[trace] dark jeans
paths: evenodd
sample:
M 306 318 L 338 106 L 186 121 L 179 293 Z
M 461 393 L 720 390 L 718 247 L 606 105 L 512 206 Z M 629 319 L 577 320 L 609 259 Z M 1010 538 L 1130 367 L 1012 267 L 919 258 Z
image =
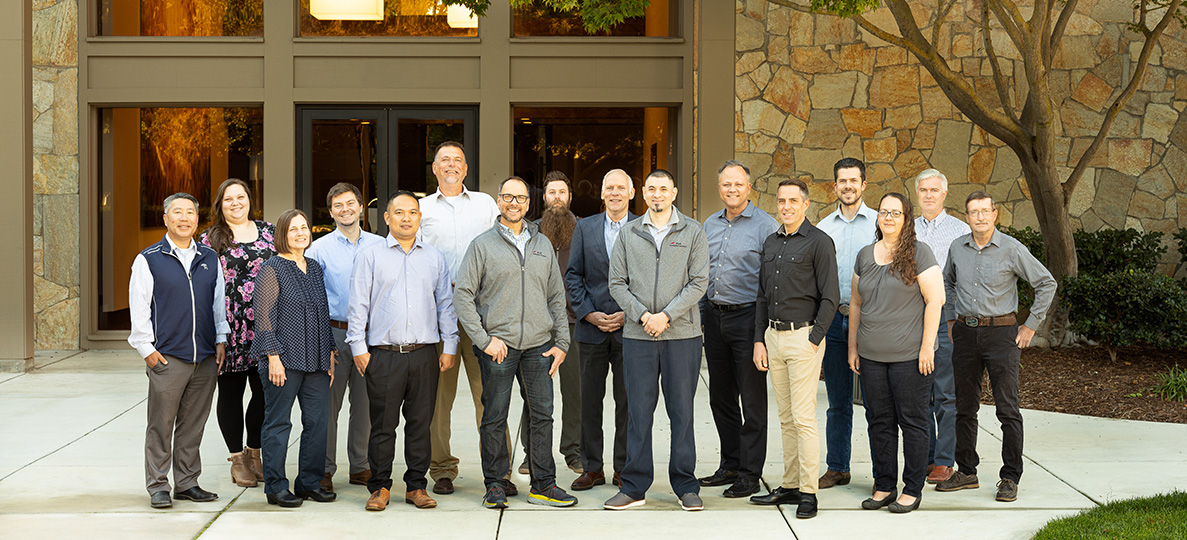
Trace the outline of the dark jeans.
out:
M 574 324 L 569 324 L 570 348 L 565 360 L 558 369 L 556 377 L 560 384 L 561 404 L 561 431 L 558 450 L 568 463 L 581 463 L 580 445 L 581 441 L 581 349 L 573 340 Z M 529 428 L 528 409 L 525 407 L 521 416 L 520 433 L 520 444 L 524 451 L 525 459 L 527 454 L 527 442 L 529 438 Z
M 949 337 L 946 323 L 941 323 L 937 337 L 938 348 L 935 353 L 935 369 L 933 373 L 933 384 L 931 394 L 931 405 L 928 425 L 929 431 L 929 439 L 928 462 L 941 466 L 953 466 L 956 442 L 956 398 L 952 359 L 953 347 Z
M 254 366 L 245 371 L 227 373 L 217 376 L 218 395 L 216 407 L 219 427 L 229 452 L 235 454 L 244 450 L 243 434 L 246 427 L 246 447 L 261 448 L 261 430 L 265 414 L 264 391 L 261 384 L 263 378 Z M 243 396 L 249 386 L 251 391 L 251 396 L 245 413 L 243 405 Z
M 507 420 L 514 381 L 519 378 L 526 391 L 525 407 L 530 411 L 530 438 L 527 450 L 532 488 L 541 491 L 555 485 L 555 463 L 551 452 L 553 421 L 553 390 L 552 379 L 548 373 L 553 359 L 542 354 L 552 347 L 552 342 L 537 347 L 521 350 L 508 347 L 508 353 L 502 363 L 497 363 L 477 346 L 473 347 L 481 370 L 483 415 L 479 430 L 481 461 L 486 486 L 501 485 L 510 467 L 510 461 L 507 444 Z
M 623 363 L 628 406 L 627 458 L 621 474 L 622 492 L 633 499 L 643 499 L 654 478 L 652 438 L 653 420 L 661 388 L 671 427 L 671 443 L 669 465 L 669 477 L 671 486 L 678 497 L 688 493 L 699 493 L 699 484 L 695 475 L 696 453 L 693 426 L 693 401 L 697 385 L 701 361 L 702 337 L 675 340 L 645 340 L 623 339 Z
M 266 494 L 276 494 L 289 489 L 289 482 L 285 474 L 285 464 L 291 426 L 291 412 L 294 402 L 300 402 L 302 429 L 300 437 L 298 474 L 294 486 L 297 491 L 318 489 L 325 470 L 325 457 L 330 395 L 329 376 L 326 372 L 303 372 L 286 368 L 286 380 L 283 386 L 275 386 L 261 373 L 266 403 L 262 431 L 262 461 Z
M 435 403 L 439 371 L 436 347 L 428 346 L 409 353 L 403 353 L 375 348 L 371 348 L 371 358 L 365 373 L 371 427 L 367 453 L 371 476 L 367 484 L 368 491 L 374 492 L 384 488 L 391 489 L 397 429 L 402 411 L 405 422 L 404 460 L 407 467 L 403 477 L 407 492 L 427 488 L 426 476 L 430 462 L 431 448 L 429 430 Z
M 822 364 L 822 368 L 828 400 L 828 407 L 826 415 L 826 462 L 828 470 L 845 473 L 850 471 L 853 406 L 853 374 L 848 365 L 848 344 L 849 318 L 837 312 L 826 335 L 826 348 Z M 865 413 L 867 424 L 871 417 L 867 406 Z M 874 465 L 875 476 L 878 468 Z
M 614 403 L 613 468 L 614 472 L 620 472 L 625 468 L 626 456 L 628 409 L 623 369 L 623 345 L 611 336 L 607 336 L 604 342 L 598 344 L 576 343 L 581 350 L 581 369 L 582 423 L 580 447 L 584 471 L 602 473 L 604 465 L 603 406 L 606 389 L 607 374 L 612 370 L 612 392 Z
M 860 368 L 866 405 L 869 415 L 869 436 L 872 443 L 872 455 L 876 471 L 875 484 L 878 491 L 893 491 L 897 485 L 895 478 L 898 464 L 898 431 L 902 431 L 903 445 L 903 494 L 919 497 L 926 481 L 927 449 L 927 428 L 932 376 L 920 374 L 918 360 L 886 363 L 860 358 Z
M 996 408 L 996 415 L 1002 426 L 1002 466 L 999 477 L 1019 482 L 1023 468 L 1023 421 L 1018 401 L 1020 351 L 1015 342 L 1017 331 L 1017 325 L 971 328 L 958 321 L 953 327 L 953 365 L 956 384 L 956 459 L 960 472 L 976 475 L 979 458 L 976 449 L 978 430 L 977 412 L 980 406 L 981 383 L 984 371 L 988 371 Z
M 767 437 L 767 389 L 766 374 L 758 370 L 753 362 L 755 319 L 756 310 L 753 306 L 730 312 L 722 312 L 712 307 L 708 301 L 702 301 L 702 322 L 704 330 L 704 347 L 709 376 L 709 401 L 721 446 L 720 469 L 739 472 L 740 478 L 755 481 L 761 476 L 766 455 Z

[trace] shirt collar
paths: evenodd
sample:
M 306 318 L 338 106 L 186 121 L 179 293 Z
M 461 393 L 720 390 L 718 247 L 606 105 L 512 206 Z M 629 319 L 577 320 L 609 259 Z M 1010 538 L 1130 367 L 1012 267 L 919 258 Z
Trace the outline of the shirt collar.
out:
M 941 211 L 934 219 L 930 220 L 927 219 L 921 214 L 919 218 L 923 224 L 932 225 L 938 224 L 943 221 L 950 217 L 943 208 Z
M 168 234 L 166 234 L 165 239 L 170 248 L 171 252 L 175 251 L 180 252 L 197 252 L 197 241 L 191 236 L 190 242 L 190 246 L 184 249 L 177 246 Z
M 496 225 L 504 232 L 508 235 L 513 238 L 520 238 L 525 234 L 529 236 L 531 235 L 531 229 L 528 225 L 529 222 L 523 220 L 523 224 L 520 235 L 516 235 L 509 227 L 505 225 L 500 221 L 496 221 Z
M 999 239 L 1002 233 L 995 227 L 988 243 L 984 247 L 978 248 L 976 241 L 971 231 L 965 243 L 968 246 L 974 249 L 982 249 L 991 245 L 1000 247 Z
M 399 246 L 402 251 L 403 248 L 390 232 L 389 232 L 386 238 L 387 242 L 387 246 L 390 248 Z M 418 235 L 414 240 L 411 252 L 419 247 L 422 247 L 422 242 Z M 361 235 L 360 238 L 361 241 Z
M 463 196 L 469 199 L 469 191 L 463 183 L 463 187 L 462 192 L 457 196 Z M 440 198 L 445 198 L 447 197 L 441 190 L 439 186 L 437 191 L 433 194 Z
M 748 200 L 746 206 L 739 215 L 739 217 L 744 217 L 749 218 L 753 217 L 755 210 L 755 206 L 754 202 Z M 727 216 L 729 210 L 725 209 L 721 209 L 717 214 L 718 217 L 728 222 L 729 220 Z
M 806 218 L 793 233 L 789 234 L 785 233 L 785 227 L 781 223 L 776 230 L 776 234 L 781 237 L 795 236 L 796 235 L 804 236 L 807 228 L 812 226 L 810 222 Z
M 860 215 L 870 219 L 876 220 L 877 216 L 877 212 L 865 205 L 864 200 L 860 204 L 859 209 L 852 220 L 846 219 L 840 207 L 840 203 L 839 202 L 837 208 L 832 215 L 835 219 L 839 219 L 847 223 L 853 223 Z
M 668 223 L 662 225 L 657 225 L 652 222 L 650 211 L 646 212 L 641 219 L 643 219 L 645 224 L 661 229 L 676 224 L 679 220 L 679 212 L 673 207 Z

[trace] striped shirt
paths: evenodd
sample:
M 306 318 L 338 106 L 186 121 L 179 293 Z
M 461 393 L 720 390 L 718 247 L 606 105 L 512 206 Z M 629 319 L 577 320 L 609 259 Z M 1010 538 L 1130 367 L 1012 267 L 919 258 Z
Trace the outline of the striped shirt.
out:
M 954 240 L 963 235 L 971 233 L 971 229 L 967 223 L 947 213 L 942 208 L 940 213 L 930 221 L 921 215 L 915 219 L 915 231 L 917 241 L 927 244 L 932 251 L 940 268 L 944 268 L 948 256 L 949 248 Z M 943 320 L 949 320 L 955 318 L 955 298 L 948 297 L 942 309 Z

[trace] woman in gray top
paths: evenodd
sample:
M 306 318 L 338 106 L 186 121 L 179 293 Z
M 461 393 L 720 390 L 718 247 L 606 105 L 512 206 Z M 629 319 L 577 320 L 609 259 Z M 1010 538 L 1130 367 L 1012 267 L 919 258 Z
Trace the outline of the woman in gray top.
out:
M 927 422 L 937 332 L 945 296 L 941 271 L 930 248 L 915 238 L 913 207 L 908 198 L 898 193 L 888 193 L 880 200 L 875 243 L 864 248 L 857 255 L 852 279 L 849 336 L 849 363 L 852 370 L 861 375 L 869 420 L 868 432 L 872 445 L 874 468 L 877 473 L 874 495 L 862 503 L 863 508 L 872 510 L 887 506 L 893 513 L 906 513 L 918 508 L 925 479 L 928 448 Z M 903 491 L 896 501 L 898 429 L 903 435 Z

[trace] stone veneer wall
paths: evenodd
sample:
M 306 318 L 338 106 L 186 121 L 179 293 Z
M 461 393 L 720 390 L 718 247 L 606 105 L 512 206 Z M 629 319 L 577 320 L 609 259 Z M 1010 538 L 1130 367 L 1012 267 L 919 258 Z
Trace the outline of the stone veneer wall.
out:
M 34 279 L 35 349 L 79 349 L 79 201 L 77 53 L 77 0 L 23 0 L 32 2 L 33 16 L 34 200 Z
M 887 191 L 910 193 L 912 176 L 930 166 L 943 171 L 951 181 L 947 206 L 957 208 L 972 190 L 988 190 L 999 203 L 1001 224 L 1019 227 L 1038 225 L 1018 160 L 1010 149 L 967 120 L 948 100 L 929 73 L 903 49 L 888 44 L 859 29 L 855 22 L 831 16 L 804 14 L 760 0 L 736 0 L 735 154 L 752 168 L 756 199 L 762 208 L 773 211 L 775 187 L 781 179 L 796 176 L 809 178 L 816 219 L 835 209 L 831 166 L 842 156 L 860 157 L 868 164 L 866 203 L 872 205 Z M 1155 51 L 1142 86 L 1117 119 L 1106 144 L 1101 147 L 1069 204 L 1073 226 L 1091 231 L 1106 227 L 1172 232 L 1187 223 L 1187 115 L 1180 115 L 1187 103 L 1187 34 L 1173 23 Z M 1098 129 L 1106 109 L 1127 79 L 1142 42 L 1124 27 L 1133 17 L 1130 2 L 1117 0 L 1082 0 L 1069 26 L 1050 79 L 1060 114 L 1059 152 L 1063 175 L 1068 174 Z M 980 95 L 997 102 L 974 3 L 957 2 L 949 17 L 938 47 L 951 64 L 975 78 Z M 1004 34 L 993 36 L 998 54 L 1012 60 L 1004 63 L 1004 74 L 1022 73 L 1021 62 Z M 886 8 L 867 16 L 883 28 L 896 28 Z M 931 16 L 926 3 L 917 2 L 917 21 Z M 1010 98 L 1025 99 L 1025 78 Z M 1173 245 L 1166 261 L 1179 259 Z

